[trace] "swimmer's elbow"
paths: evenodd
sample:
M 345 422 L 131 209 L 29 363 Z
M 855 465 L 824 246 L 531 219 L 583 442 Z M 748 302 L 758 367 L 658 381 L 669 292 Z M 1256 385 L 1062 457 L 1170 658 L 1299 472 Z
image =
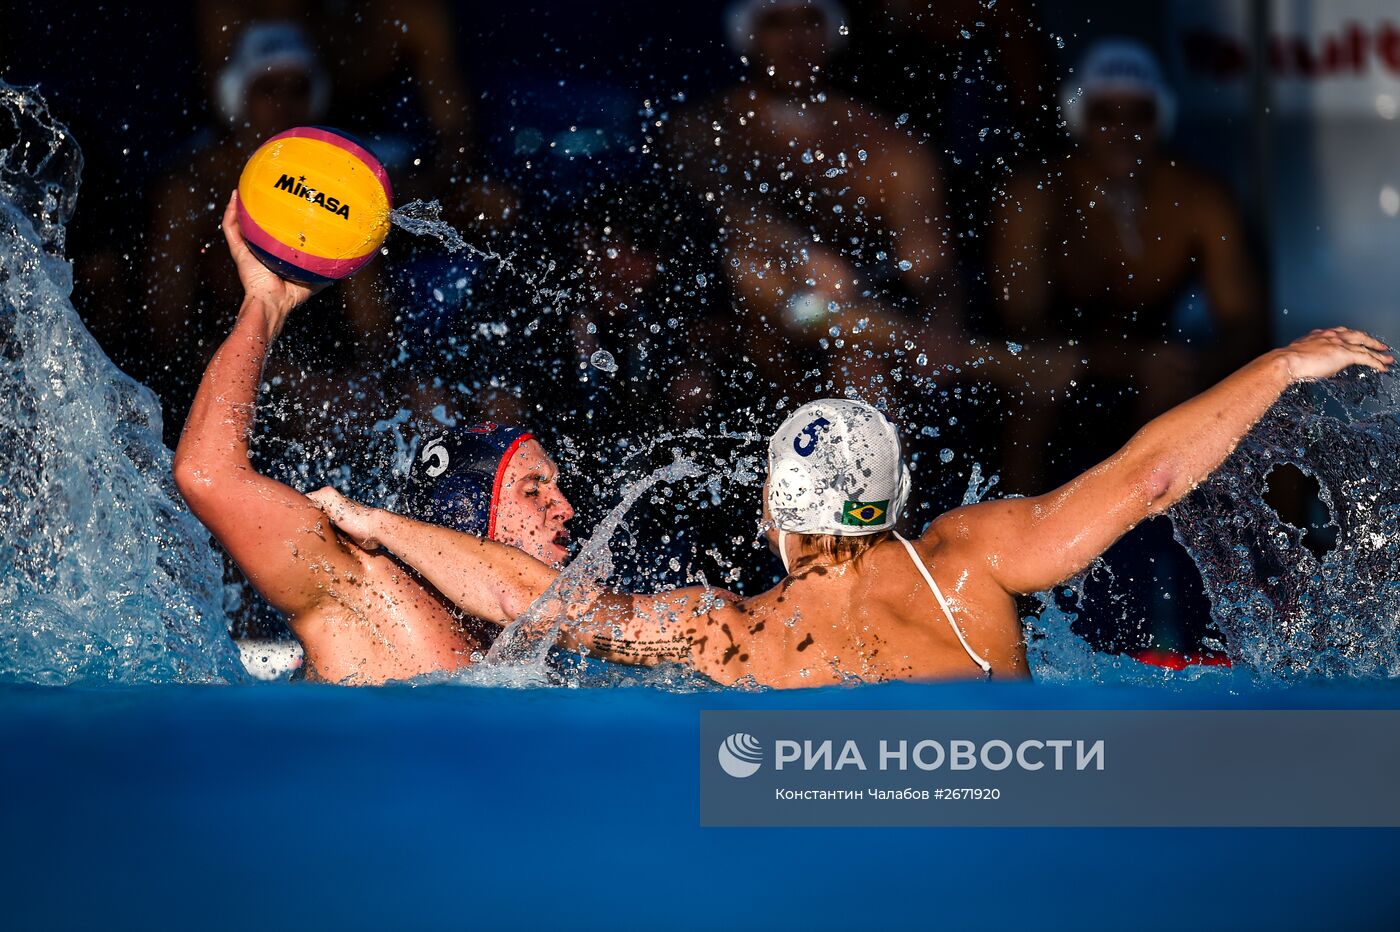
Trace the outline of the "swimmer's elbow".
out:
M 201 475 L 199 468 L 190 456 L 184 454 L 182 450 L 177 450 L 172 466 L 173 478 L 176 488 L 188 504 L 192 505 L 206 493 L 208 483 Z
M 173 478 L 176 489 L 192 511 L 199 515 L 218 509 L 219 503 L 230 501 L 227 492 L 227 483 L 219 481 L 215 471 L 193 456 L 177 451 L 172 467 Z
M 1143 503 L 1147 516 L 1158 515 L 1172 506 L 1186 491 L 1186 484 L 1177 463 L 1169 456 L 1159 456 L 1150 458 L 1140 465 L 1133 484 L 1135 493 Z
M 172 463 L 173 480 L 177 489 L 187 502 L 203 493 L 208 483 L 204 468 L 206 458 L 200 455 L 200 441 L 187 424 L 175 448 Z

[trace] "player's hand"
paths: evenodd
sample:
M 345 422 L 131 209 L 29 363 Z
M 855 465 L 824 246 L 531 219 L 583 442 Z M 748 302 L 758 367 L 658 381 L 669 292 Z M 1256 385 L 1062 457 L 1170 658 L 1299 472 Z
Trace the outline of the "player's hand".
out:
M 1292 381 L 1314 380 L 1328 378 L 1353 365 L 1360 365 L 1384 372 L 1395 362 L 1389 347 L 1369 334 L 1349 328 L 1337 327 L 1324 330 L 1316 330 L 1286 346 L 1283 350 L 1289 365 Z
M 366 506 L 347 498 L 335 489 L 328 486 L 308 494 L 308 498 L 324 513 L 338 529 L 364 550 L 376 550 L 379 546 L 376 529 L 377 510 Z
M 234 190 L 226 207 L 221 226 L 247 298 L 260 299 L 271 318 L 273 336 L 277 333 L 290 312 L 325 286 L 313 288 L 286 280 L 268 269 L 251 251 L 240 229 L 237 207 L 238 193 Z

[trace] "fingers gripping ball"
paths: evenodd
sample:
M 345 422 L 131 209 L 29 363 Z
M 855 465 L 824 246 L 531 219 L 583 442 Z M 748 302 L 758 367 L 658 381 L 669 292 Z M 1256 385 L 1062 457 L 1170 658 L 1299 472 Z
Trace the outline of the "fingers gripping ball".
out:
M 308 126 L 291 129 L 269 139 L 250 157 L 239 180 L 238 215 L 241 230 L 251 250 L 268 268 L 285 278 L 308 285 L 320 285 L 349 276 L 370 262 L 389 231 L 392 193 L 388 176 L 380 162 L 360 143 L 337 130 Z

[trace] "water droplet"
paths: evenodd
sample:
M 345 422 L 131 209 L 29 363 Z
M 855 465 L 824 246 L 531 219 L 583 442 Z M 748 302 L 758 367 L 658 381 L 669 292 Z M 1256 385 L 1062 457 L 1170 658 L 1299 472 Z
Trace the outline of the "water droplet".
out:
M 592 366 L 597 369 L 604 372 L 611 373 L 616 372 L 618 368 L 617 364 L 612 354 L 605 350 L 597 350 L 591 356 L 589 361 Z
M 942 463 L 948 463 L 952 461 L 954 457 L 954 452 L 949 448 L 944 448 L 940 451 L 939 456 Z
M 898 263 L 898 268 L 902 271 L 908 271 L 912 269 L 912 262 L 908 260 L 900 260 Z

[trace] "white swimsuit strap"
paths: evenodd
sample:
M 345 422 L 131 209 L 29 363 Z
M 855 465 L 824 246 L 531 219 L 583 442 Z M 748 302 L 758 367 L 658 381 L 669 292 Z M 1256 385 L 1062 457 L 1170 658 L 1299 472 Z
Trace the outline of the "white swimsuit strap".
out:
M 987 676 L 991 675 L 990 664 L 976 653 L 969 645 L 954 618 L 951 608 L 931 574 L 911 543 L 896 531 L 894 535 L 903 545 L 914 564 L 931 589 L 936 600 L 961 645 L 971 659 Z

